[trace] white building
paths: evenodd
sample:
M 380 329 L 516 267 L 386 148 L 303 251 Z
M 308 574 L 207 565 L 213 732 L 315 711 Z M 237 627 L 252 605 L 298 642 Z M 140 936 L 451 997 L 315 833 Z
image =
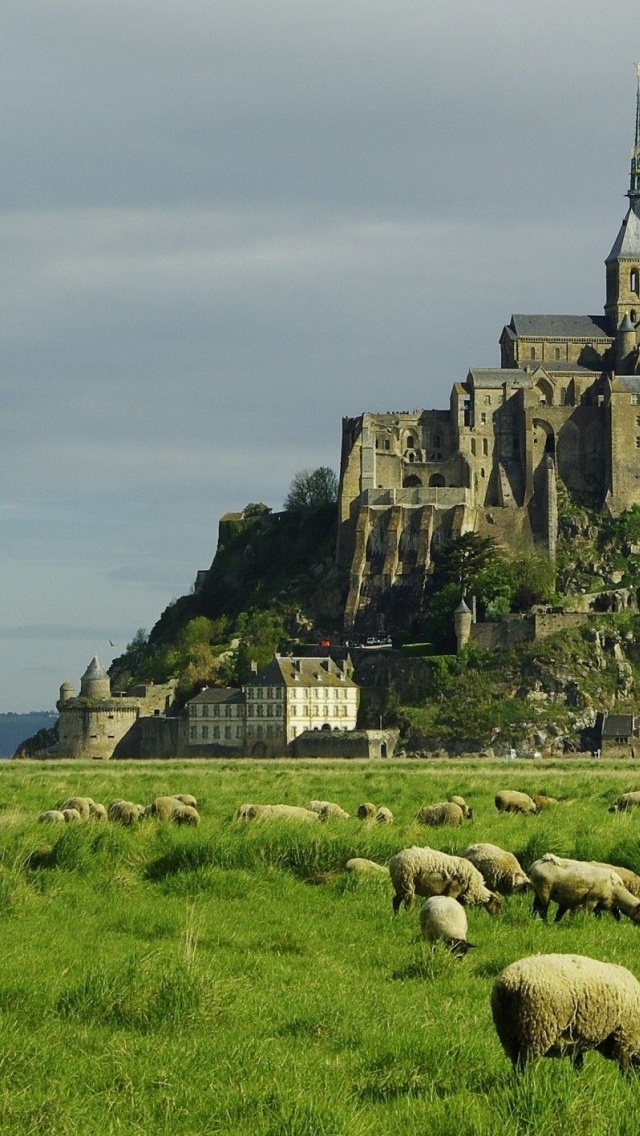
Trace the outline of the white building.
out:
M 323 728 L 350 730 L 355 729 L 358 709 L 359 691 L 350 674 L 350 666 L 342 667 L 331 658 L 288 657 L 276 655 L 275 659 L 256 675 L 245 688 L 246 712 L 246 742 L 249 753 L 263 750 L 282 753 L 304 730 Z

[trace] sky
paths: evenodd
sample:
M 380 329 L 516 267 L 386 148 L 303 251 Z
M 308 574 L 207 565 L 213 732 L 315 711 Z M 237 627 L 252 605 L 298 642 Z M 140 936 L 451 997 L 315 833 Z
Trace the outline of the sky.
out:
M 448 406 L 449 388 L 473 366 L 499 365 L 498 334 L 513 312 L 602 313 L 605 260 L 624 214 L 635 119 L 635 61 L 640 55 L 640 8 L 632 0 L 339 0 L 4 0 L 0 10 L 0 345 L 0 712 L 52 708 L 63 680 L 76 683 L 95 652 L 106 666 L 141 627 L 149 629 L 172 599 L 187 592 L 214 555 L 219 516 L 255 500 L 279 509 L 297 470 L 339 463 L 341 417 L 364 412 Z

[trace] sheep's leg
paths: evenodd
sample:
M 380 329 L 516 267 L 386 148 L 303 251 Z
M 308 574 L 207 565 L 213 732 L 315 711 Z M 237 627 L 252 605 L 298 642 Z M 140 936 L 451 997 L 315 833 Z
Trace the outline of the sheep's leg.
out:
M 565 906 L 559 905 L 557 909 L 554 922 L 556 923 L 560 922 L 564 915 L 569 908 Z
M 584 1063 L 584 1055 L 583 1051 L 579 1049 L 575 1049 L 570 1055 L 572 1064 L 575 1069 L 579 1071 L 582 1070 Z
M 532 908 L 532 914 L 534 917 L 538 915 L 546 922 L 547 921 L 548 907 L 548 902 L 544 904 L 544 902 L 537 893 L 534 896 Z
M 621 914 L 618 908 L 614 906 L 611 909 L 611 913 L 616 921 L 619 922 L 621 919 Z
M 400 907 L 402 903 L 403 898 L 400 894 L 395 894 L 392 901 L 393 911 L 394 914 L 397 914 Z

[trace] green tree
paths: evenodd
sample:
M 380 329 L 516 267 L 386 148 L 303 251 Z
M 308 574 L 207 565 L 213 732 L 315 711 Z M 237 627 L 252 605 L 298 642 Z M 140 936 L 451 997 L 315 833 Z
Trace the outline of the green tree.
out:
M 300 471 L 293 477 L 284 505 L 285 510 L 292 512 L 328 507 L 336 504 L 338 496 L 338 479 L 334 471 L 328 467 L 319 467 L 315 469 L 308 469 Z
M 271 513 L 271 508 L 262 502 L 256 503 L 248 503 L 243 510 L 243 517 L 246 519 L 258 517 L 267 515 Z
M 428 640 L 432 642 L 437 649 L 446 653 L 455 653 L 456 647 L 454 612 L 461 600 L 461 590 L 459 584 L 450 581 L 431 597 L 425 620 L 425 634 Z
M 523 611 L 535 604 L 548 602 L 552 598 L 555 588 L 555 569 L 553 564 L 546 555 L 536 553 L 521 555 L 513 561 L 513 568 L 516 581 L 516 588 L 513 603 L 516 610 Z
M 474 532 L 469 532 L 447 540 L 437 555 L 433 577 L 433 590 L 438 593 L 446 584 L 455 583 L 462 594 L 468 594 L 482 570 L 498 558 L 497 546 L 493 538 L 483 536 Z

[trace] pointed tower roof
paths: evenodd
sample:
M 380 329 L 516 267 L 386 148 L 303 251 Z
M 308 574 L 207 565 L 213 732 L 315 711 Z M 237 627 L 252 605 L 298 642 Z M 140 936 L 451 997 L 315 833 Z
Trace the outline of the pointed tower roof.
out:
M 472 614 L 471 610 L 466 603 L 463 597 L 455 610 L 454 614 Z
M 630 201 L 630 207 L 623 221 L 611 251 L 606 259 L 606 263 L 615 260 L 628 257 L 634 259 L 640 257 L 640 62 L 636 65 L 637 75 L 635 139 L 632 153 L 629 190 L 627 194 Z
M 100 663 L 96 655 L 94 655 L 82 678 L 85 679 L 101 679 L 108 678 L 107 672 L 104 669 Z

